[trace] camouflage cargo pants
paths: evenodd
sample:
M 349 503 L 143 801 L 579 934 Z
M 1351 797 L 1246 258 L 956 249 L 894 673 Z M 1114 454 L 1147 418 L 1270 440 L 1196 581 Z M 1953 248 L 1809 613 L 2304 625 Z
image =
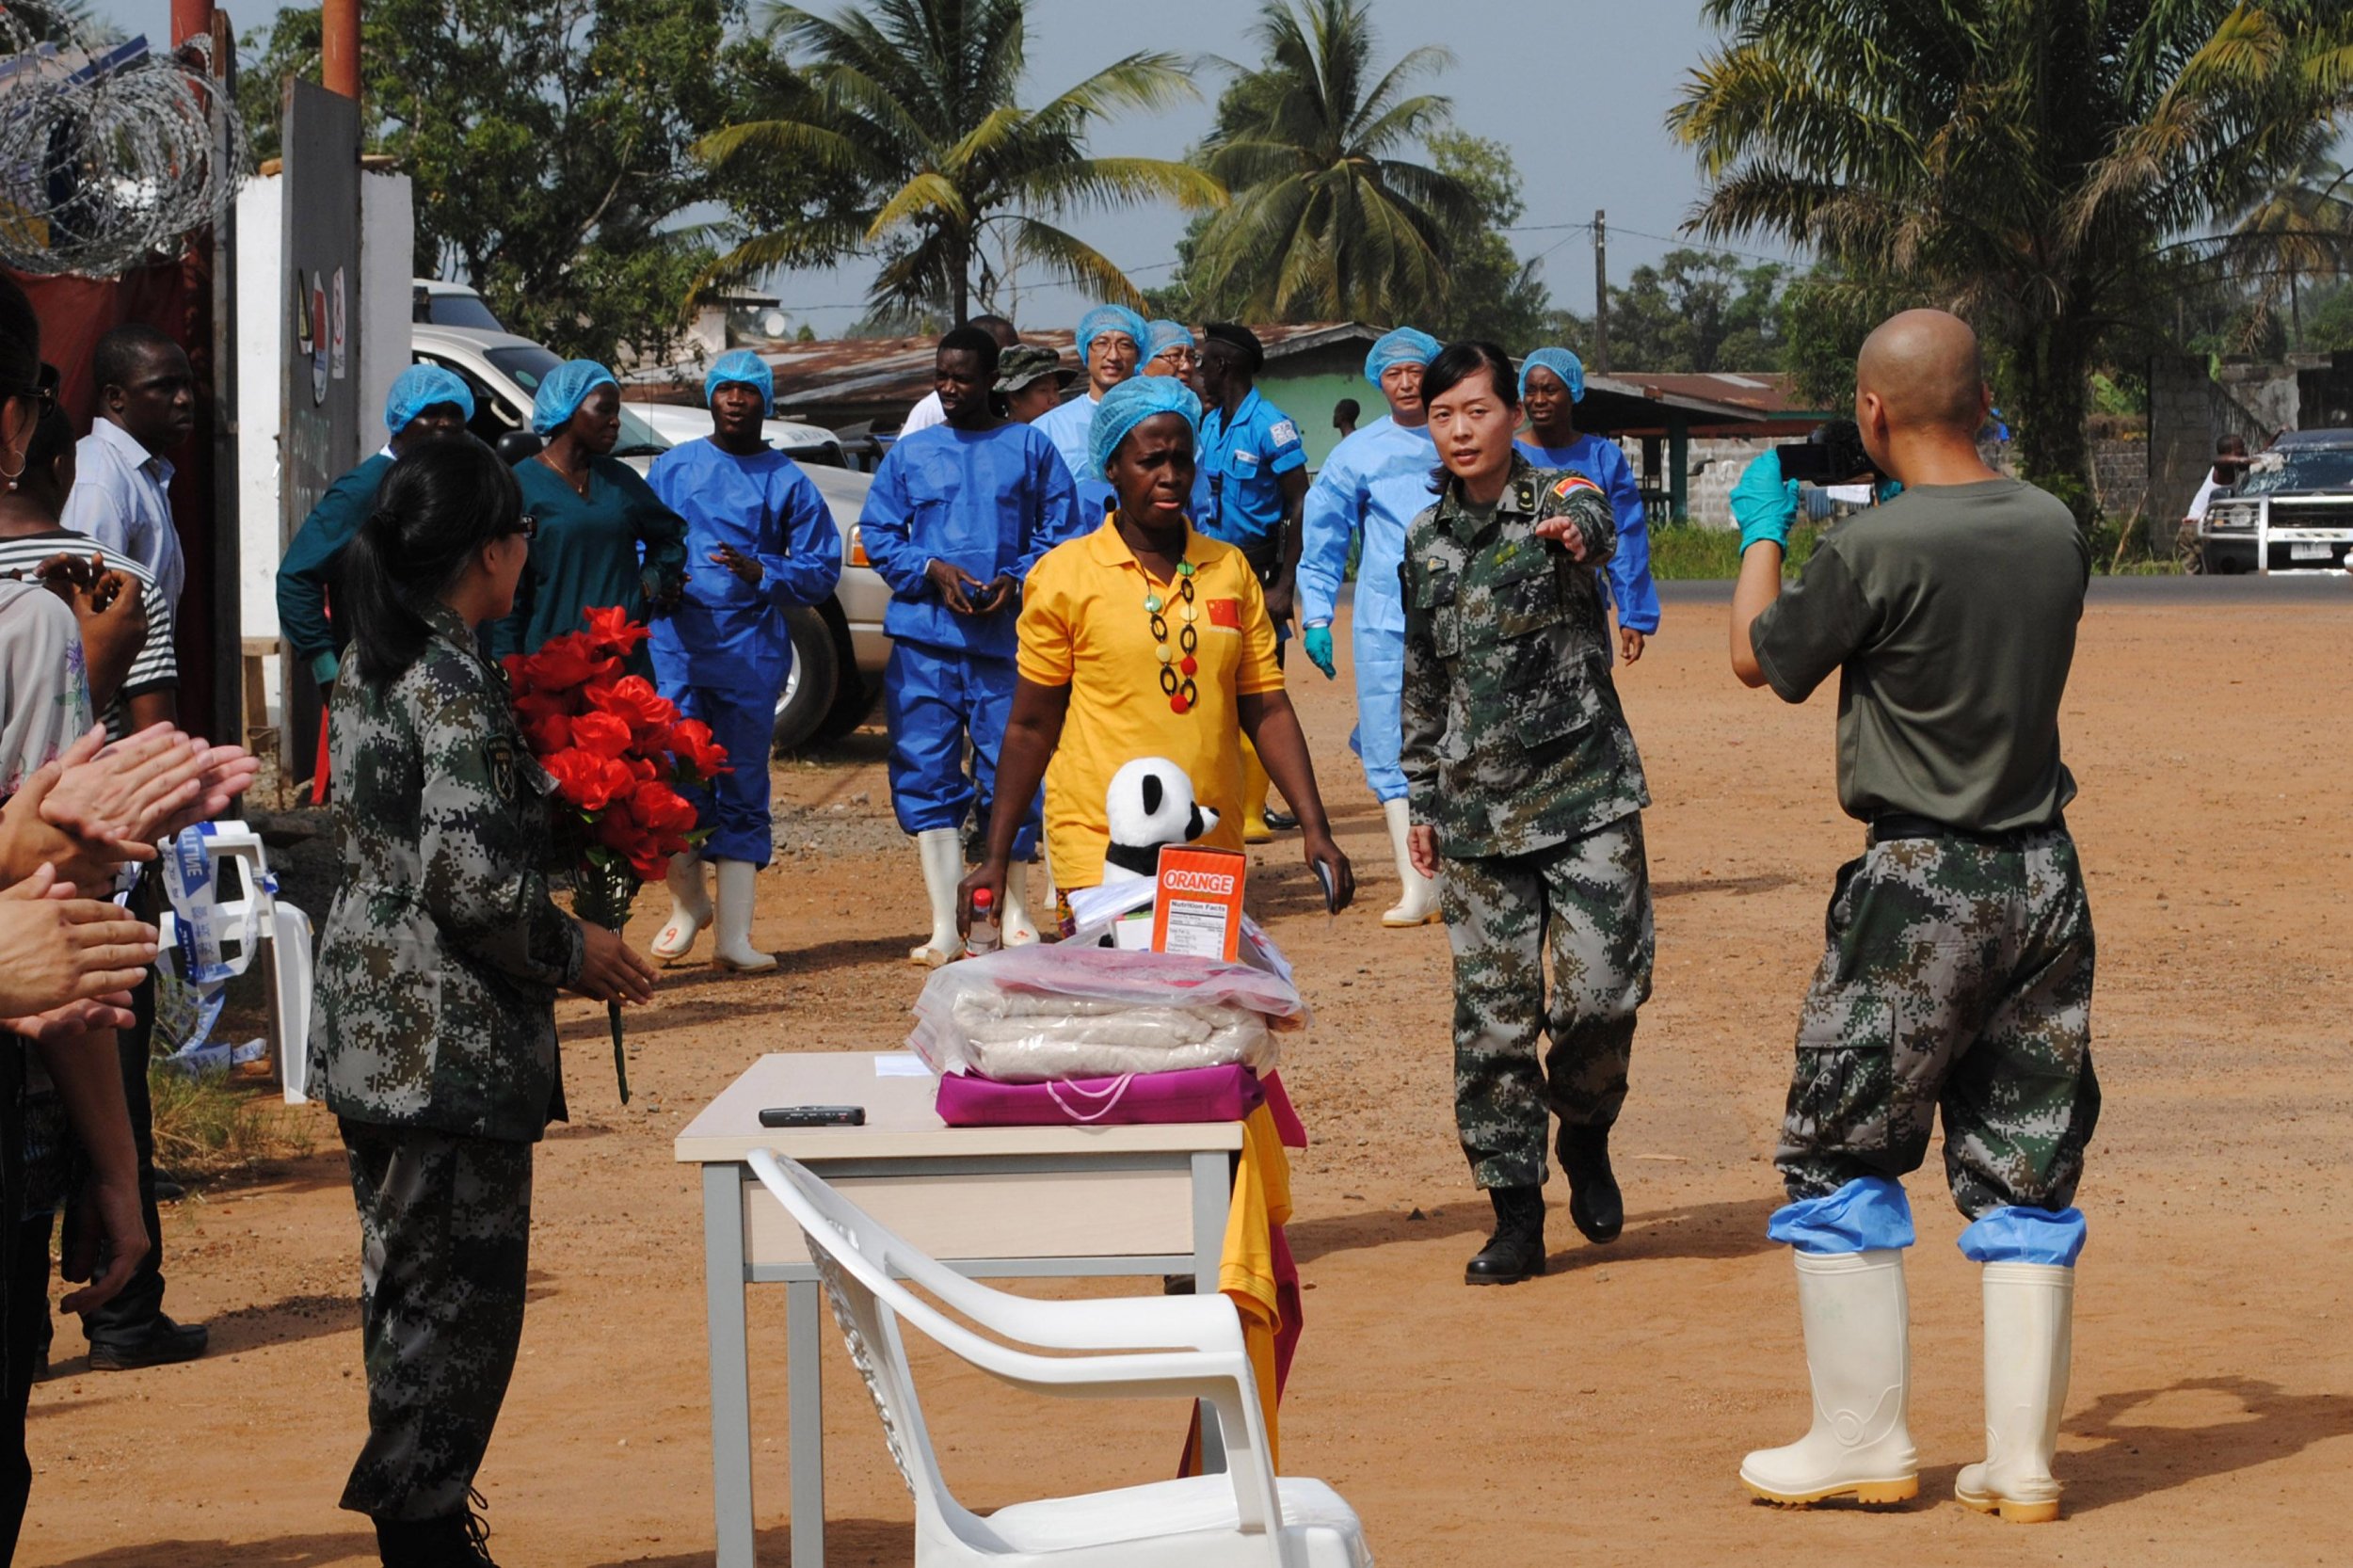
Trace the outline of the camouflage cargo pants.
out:
M 1624 1101 L 1638 1008 L 1650 995 L 1654 937 L 1641 820 L 1636 812 L 1585 837 L 1528 856 L 1448 860 L 1441 870 L 1443 905 L 1453 957 L 1456 1116 L 1462 1145 L 1479 1187 L 1541 1185 L 1547 1176 L 1547 1112 L 1568 1124 L 1608 1127 Z M 1549 1040 L 1540 1064 L 1537 1048 L 1540 1032 Z
M 369 1397 L 369 1436 L 342 1496 L 342 1507 L 386 1519 L 422 1520 L 444 1517 L 462 1509 L 491 1436 L 517 1354 L 523 1320 L 532 1184 L 532 1144 L 377 1126 L 342 1122 L 361 1229 L 363 1344 Z
M 1944 838 L 1881 841 L 1841 869 L 1827 920 L 1826 949 L 1803 1006 L 1778 1164 L 1792 1199 L 1824 1196 L 1861 1176 L 1897 1178 L 1922 1165 L 1938 1111 L 1943 1112 L 1946 1176 L 1960 1208 L 1973 1219 L 2003 1205 L 2059 1209 L 2072 1201 L 2101 1104 L 2089 1045 L 2095 948 L 2088 901 L 2073 840 L 2060 828 L 1997 842 Z

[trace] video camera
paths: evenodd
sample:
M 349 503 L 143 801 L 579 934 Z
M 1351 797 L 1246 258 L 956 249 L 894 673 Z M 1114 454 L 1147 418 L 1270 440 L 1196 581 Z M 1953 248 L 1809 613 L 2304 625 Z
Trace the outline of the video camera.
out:
M 1883 479 L 1863 445 L 1858 425 L 1852 420 L 1838 420 L 1817 426 L 1804 442 L 1776 446 L 1783 478 L 1820 487 L 1866 482 L 1877 483 Z

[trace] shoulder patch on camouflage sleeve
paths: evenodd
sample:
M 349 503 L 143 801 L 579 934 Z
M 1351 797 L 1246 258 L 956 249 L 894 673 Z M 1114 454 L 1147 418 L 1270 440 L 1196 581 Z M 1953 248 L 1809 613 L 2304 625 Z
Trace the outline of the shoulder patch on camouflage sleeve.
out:
M 485 754 L 488 777 L 492 788 L 503 801 L 513 802 L 517 797 L 518 768 L 516 748 L 509 738 L 498 735 L 485 742 Z
M 1551 487 L 1551 492 L 1555 497 L 1564 500 L 1570 499 L 1577 490 L 1581 489 L 1602 493 L 1602 488 L 1593 480 L 1580 473 L 1572 472 L 1563 473 L 1560 480 Z

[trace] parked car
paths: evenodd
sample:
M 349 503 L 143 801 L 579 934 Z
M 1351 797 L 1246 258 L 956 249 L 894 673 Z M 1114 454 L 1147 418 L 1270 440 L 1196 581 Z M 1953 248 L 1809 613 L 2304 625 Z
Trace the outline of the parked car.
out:
M 2255 455 L 2242 483 L 2213 497 L 2197 533 L 2201 569 L 2215 574 L 2326 572 L 2346 568 L 2353 552 L 2353 428 L 2284 432 L 2270 450 Z
M 889 646 L 880 628 L 889 592 L 856 543 L 856 524 L 872 477 L 798 453 L 840 449 L 821 427 L 771 422 L 785 432 L 795 454 L 827 503 L 844 549 L 844 575 L 835 596 L 820 605 L 788 613 L 794 649 L 792 674 L 778 702 L 773 743 L 779 753 L 839 738 L 860 726 L 878 701 Z M 542 344 L 503 331 L 422 324 L 412 326 L 412 356 L 418 362 L 442 365 L 467 380 L 475 399 L 472 433 L 517 461 L 537 449 L 530 425 L 530 408 L 541 379 L 563 361 Z M 620 409 L 622 429 L 614 455 L 644 472 L 656 456 L 675 443 L 656 424 L 693 414 L 708 429 L 707 417 L 690 408 L 648 415 L 657 406 L 624 402 Z
M 476 290 L 465 284 L 432 279 L 413 279 L 412 323 L 504 332 L 505 328 Z

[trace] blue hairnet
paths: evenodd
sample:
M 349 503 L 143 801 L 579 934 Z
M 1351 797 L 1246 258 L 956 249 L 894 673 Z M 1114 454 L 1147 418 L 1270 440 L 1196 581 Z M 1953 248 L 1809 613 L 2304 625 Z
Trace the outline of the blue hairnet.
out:
M 1080 318 L 1076 334 L 1076 346 L 1080 361 L 1084 361 L 1093 340 L 1103 332 L 1113 331 L 1128 336 L 1141 350 L 1151 334 L 1145 320 L 1137 312 L 1123 306 L 1105 304 L 1093 309 Z
M 722 384 L 745 383 L 760 392 L 764 418 L 774 412 L 774 387 L 773 371 L 765 360 L 750 349 L 738 349 L 723 354 L 712 366 L 705 379 L 706 405 Z
M 1529 370 L 1539 367 L 1545 368 L 1558 377 L 1567 388 L 1573 403 L 1581 402 L 1585 393 L 1584 369 L 1578 356 L 1566 348 L 1546 346 L 1531 352 L 1522 365 L 1520 375 L 1520 392 L 1525 398 Z
M 543 376 L 536 392 L 532 416 L 533 431 L 543 437 L 551 437 L 565 425 L 594 389 L 603 385 L 618 386 L 611 372 L 595 361 L 575 359 L 560 365 Z
M 1147 324 L 1147 339 L 1142 344 L 1142 360 L 1147 363 L 1170 348 L 1179 346 L 1190 348 L 1195 346 L 1195 340 L 1192 332 L 1180 323 L 1165 320 L 1154 320 Z
M 1440 352 L 1442 345 L 1428 333 L 1407 327 L 1400 327 L 1376 341 L 1367 357 L 1365 368 L 1366 377 L 1377 391 L 1381 388 L 1383 375 L 1398 364 L 1426 364 Z
M 389 434 L 398 435 L 424 410 L 438 404 L 456 404 L 468 423 L 475 416 L 475 406 L 469 384 L 456 373 L 440 365 L 416 364 L 399 374 L 389 392 L 383 416 Z
M 1089 458 L 1097 476 L 1105 473 L 1108 460 L 1127 436 L 1141 423 L 1157 415 L 1173 412 L 1183 415 L 1197 443 L 1202 404 L 1178 377 L 1133 377 L 1110 390 L 1096 406 L 1089 433 Z

